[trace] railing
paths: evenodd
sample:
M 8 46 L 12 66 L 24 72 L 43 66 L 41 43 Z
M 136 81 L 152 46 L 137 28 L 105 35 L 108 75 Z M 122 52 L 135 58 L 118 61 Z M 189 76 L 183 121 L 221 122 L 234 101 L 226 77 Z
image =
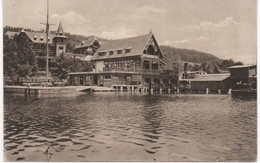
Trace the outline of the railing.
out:
M 143 73 L 154 74 L 159 74 L 159 70 L 155 70 L 145 69 L 132 69 L 128 68 L 130 69 L 126 68 L 105 68 L 102 70 L 106 72 L 113 71 L 118 71 L 133 72 Z

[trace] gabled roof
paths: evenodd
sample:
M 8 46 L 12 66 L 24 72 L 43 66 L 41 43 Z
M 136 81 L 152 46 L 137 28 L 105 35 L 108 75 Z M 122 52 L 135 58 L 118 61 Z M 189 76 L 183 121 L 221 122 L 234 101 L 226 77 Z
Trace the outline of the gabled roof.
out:
M 17 34 L 18 36 L 19 32 L 8 31 L 4 34 L 8 36 L 8 37 L 12 37 Z
M 77 49 L 78 49 L 91 46 L 92 44 L 93 46 L 93 44 L 97 39 L 94 37 L 92 37 L 88 39 L 83 41 L 83 45 L 81 45 L 74 48 Z
M 228 67 L 228 69 L 232 69 L 245 68 L 249 68 L 256 67 L 256 65 L 236 65 L 238 66 L 234 66 Z
M 148 43 L 152 37 L 155 41 L 156 46 L 158 46 L 159 52 L 162 54 L 152 33 L 144 35 L 128 38 L 120 39 L 116 40 L 112 40 L 104 42 L 101 46 L 95 53 L 92 59 L 95 60 L 105 59 L 112 58 L 116 58 L 134 56 L 140 56 Z M 131 49 L 129 53 L 125 53 L 119 54 L 114 53 L 113 55 L 109 55 L 107 52 L 107 54 L 103 56 L 99 56 L 99 53 L 102 52 L 106 52 L 119 50 L 123 50 L 124 49 Z
M 25 33 L 28 37 L 33 43 L 46 43 L 47 39 L 46 41 L 46 33 L 33 32 L 25 31 L 26 32 L 22 32 L 19 34 Z M 50 34 L 48 35 L 49 39 L 48 43 L 52 44 L 53 39 L 55 36 L 55 34 Z
M 230 77 L 230 73 L 225 73 L 227 74 L 209 74 L 198 76 L 198 77 L 191 80 L 192 82 L 195 81 L 222 81 Z

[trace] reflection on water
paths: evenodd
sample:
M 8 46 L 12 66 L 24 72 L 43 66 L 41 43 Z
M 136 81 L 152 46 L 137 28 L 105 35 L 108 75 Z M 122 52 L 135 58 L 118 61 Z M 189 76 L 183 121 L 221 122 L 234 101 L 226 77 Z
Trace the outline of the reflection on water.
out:
M 257 103 L 255 98 L 247 98 L 239 96 L 217 95 L 154 95 L 123 93 L 88 93 L 75 96 L 28 96 L 5 94 L 4 101 L 4 134 L 5 160 L 16 161 L 20 160 L 27 161 L 217 161 L 255 161 L 256 157 L 256 149 Z

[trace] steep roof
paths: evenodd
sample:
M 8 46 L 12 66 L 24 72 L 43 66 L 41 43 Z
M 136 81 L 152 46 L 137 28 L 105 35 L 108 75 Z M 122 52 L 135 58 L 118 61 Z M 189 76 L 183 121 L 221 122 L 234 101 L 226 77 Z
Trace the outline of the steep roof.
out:
M 156 45 L 159 47 L 152 33 L 149 34 L 144 35 L 128 38 L 120 39 L 116 40 L 112 40 L 104 42 L 101 46 L 95 53 L 92 59 L 93 60 L 105 59 L 112 58 L 116 58 L 132 56 L 138 56 L 142 54 L 145 47 L 148 43 L 152 36 L 155 41 Z M 111 55 L 107 54 L 103 56 L 99 56 L 99 53 L 102 52 L 106 52 L 119 50 L 123 50 L 126 49 L 131 49 L 129 53 L 115 54 Z M 162 54 L 160 50 L 158 51 Z
M 234 66 L 228 67 L 228 69 L 232 69 L 243 68 L 247 68 L 256 67 L 256 65 L 236 65 L 238 66 Z
M 78 49 L 91 46 L 92 44 L 93 46 L 94 41 L 98 39 L 94 38 L 96 37 L 92 37 L 88 39 L 83 41 L 83 45 L 81 45 L 74 48 L 77 49 Z
M 56 36 L 55 37 L 63 38 L 67 38 L 64 34 L 63 27 L 62 29 L 61 21 L 58 28 L 58 29 L 56 33 Z
M 25 31 L 26 32 L 22 32 L 19 34 L 24 33 L 28 36 L 28 38 L 34 43 L 46 43 L 47 39 L 46 41 L 46 33 L 33 32 Z M 55 36 L 55 34 L 50 34 L 48 35 L 49 39 L 48 43 L 52 44 L 53 39 Z
M 56 35 L 62 34 L 63 36 L 64 34 L 64 33 L 61 22 L 60 23 L 58 29 L 56 33 Z
M 222 81 L 230 77 L 230 73 L 225 73 L 227 74 L 209 74 L 198 76 L 198 77 L 191 80 L 191 82 L 196 81 L 194 82 L 199 81 Z

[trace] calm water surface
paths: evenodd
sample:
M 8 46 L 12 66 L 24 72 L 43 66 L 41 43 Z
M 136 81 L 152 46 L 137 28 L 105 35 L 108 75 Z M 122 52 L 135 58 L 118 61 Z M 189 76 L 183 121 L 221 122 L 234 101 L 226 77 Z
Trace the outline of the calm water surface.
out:
M 78 95 L 49 96 L 30 96 L 7 94 L 4 95 L 4 152 L 5 160 L 10 161 L 124 161 L 217 161 L 255 161 L 257 154 L 257 98 L 234 97 L 227 95 L 204 95 L 200 94 L 158 95 L 137 94 L 125 93 L 83 93 Z

